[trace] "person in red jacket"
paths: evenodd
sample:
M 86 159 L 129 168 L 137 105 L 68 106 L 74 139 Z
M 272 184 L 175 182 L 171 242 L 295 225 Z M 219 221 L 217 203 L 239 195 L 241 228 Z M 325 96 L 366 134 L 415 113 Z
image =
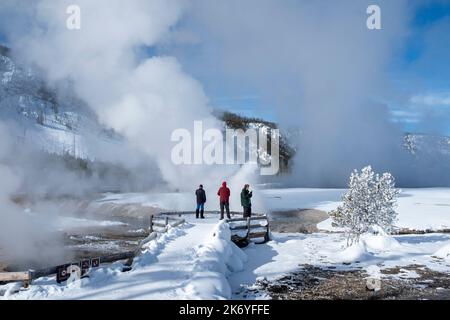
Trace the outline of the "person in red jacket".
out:
M 222 185 L 218 191 L 217 195 L 220 197 L 220 206 L 221 216 L 220 220 L 224 220 L 224 207 L 226 210 L 228 219 L 231 219 L 229 207 L 230 190 L 227 186 L 227 182 L 223 182 Z

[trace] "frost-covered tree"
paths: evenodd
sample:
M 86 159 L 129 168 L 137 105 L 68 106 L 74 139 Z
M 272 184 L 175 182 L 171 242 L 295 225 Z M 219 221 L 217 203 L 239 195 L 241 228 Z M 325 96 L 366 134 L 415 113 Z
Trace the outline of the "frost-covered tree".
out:
M 408 134 L 404 136 L 404 146 L 412 155 L 416 155 L 417 149 L 417 143 L 416 138 L 415 136 L 411 134 Z
M 343 197 L 343 204 L 330 213 L 333 220 L 333 226 L 346 229 L 347 239 L 347 246 L 359 240 L 361 235 L 375 229 L 382 229 L 386 234 L 390 232 L 397 217 L 395 210 L 396 201 L 400 190 L 395 188 L 395 181 L 393 177 L 390 173 L 385 173 L 381 175 L 373 173 L 371 166 L 367 166 L 359 172 L 355 169 L 350 178 L 349 189 Z

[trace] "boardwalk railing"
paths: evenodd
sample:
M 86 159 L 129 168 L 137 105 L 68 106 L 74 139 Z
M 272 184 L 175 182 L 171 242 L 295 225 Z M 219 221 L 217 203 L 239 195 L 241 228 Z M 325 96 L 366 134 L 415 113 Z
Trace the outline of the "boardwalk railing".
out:
M 156 216 L 151 215 L 148 232 L 148 236 L 140 241 L 135 250 L 98 257 L 91 259 L 83 259 L 83 261 L 91 261 L 95 259 L 97 260 L 99 265 L 113 262 L 126 260 L 122 271 L 126 272 L 132 269 L 131 268 L 134 258 L 140 254 L 144 245 L 149 242 L 156 239 L 158 235 L 167 232 L 171 227 L 173 228 L 185 223 L 185 219 L 168 216 L 164 214 Z M 34 280 L 41 277 L 57 274 L 62 267 L 69 266 L 81 266 L 83 262 L 74 262 L 38 270 L 31 270 L 19 272 L 0 272 L 0 283 L 17 282 L 23 282 L 25 289 Z
M 258 215 L 246 218 L 234 218 L 225 220 L 230 224 L 230 229 L 233 235 L 233 231 L 239 231 L 246 230 L 246 234 L 245 238 L 249 241 L 256 238 L 263 238 L 265 241 L 257 243 L 264 243 L 270 241 L 270 234 L 269 221 L 267 215 Z M 261 222 L 266 222 L 263 226 Z M 254 230 L 259 229 L 256 231 Z

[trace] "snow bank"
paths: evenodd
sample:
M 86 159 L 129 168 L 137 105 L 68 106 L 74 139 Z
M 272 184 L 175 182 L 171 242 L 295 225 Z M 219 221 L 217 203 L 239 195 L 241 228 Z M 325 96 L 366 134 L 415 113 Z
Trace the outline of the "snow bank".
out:
M 184 235 L 187 232 L 181 228 L 174 228 L 169 226 L 167 232 L 159 236 L 156 240 L 151 241 L 147 243 L 142 246 L 142 253 L 134 259 L 133 264 L 133 270 L 138 270 L 158 261 L 158 255 L 164 250 L 168 243 Z
M 361 239 L 363 243 L 364 243 L 367 250 L 371 252 L 377 252 L 390 251 L 400 246 L 399 242 L 393 237 L 390 236 L 382 233 L 377 235 L 369 234 L 363 235 Z
M 368 251 L 364 242 L 363 241 L 359 241 L 359 242 L 350 246 L 346 248 L 342 251 L 341 252 L 337 252 L 334 256 L 330 257 L 336 262 L 343 263 L 351 263 L 356 261 L 360 261 L 369 260 L 371 256 L 371 255 Z
M 228 224 L 222 221 L 213 230 L 203 245 L 199 246 L 196 253 L 197 257 L 195 261 L 193 270 L 194 274 L 185 290 L 187 299 L 231 299 L 231 288 L 226 277 L 232 272 L 242 271 L 244 268 L 244 264 L 247 260 L 247 255 L 230 240 L 231 236 Z
M 450 244 L 448 244 L 442 247 L 433 254 L 433 256 L 444 259 L 449 260 L 450 260 Z
M 401 246 L 399 242 L 394 238 L 385 234 L 366 234 L 361 237 L 360 241 L 346 248 L 342 251 L 335 254 L 333 258 L 334 262 L 345 263 L 362 262 L 367 261 L 373 259 L 375 255 L 385 252 L 390 252 Z

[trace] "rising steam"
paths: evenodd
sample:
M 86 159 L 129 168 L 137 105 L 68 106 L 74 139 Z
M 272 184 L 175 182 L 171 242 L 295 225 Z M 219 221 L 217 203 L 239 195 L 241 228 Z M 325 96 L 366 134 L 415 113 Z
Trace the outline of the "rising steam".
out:
M 174 40 L 171 48 L 191 70 L 208 78 L 213 76 L 209 70 L 214 70 L 214 75 L 219 74 L 223 83 L 236 83 L 238 93 L 246 87 L 259 95 L 263 105 L 273 106 L 278 115 L 283 129 L 299 128 L 302 132 L 294 142 L 298 150 L 294 164 L 294 174 L 287 177 L 286 182 L 296 186 L 330 187 L 345 186 L 349 175 L 353 169 L 370 164 L 378 171 L 387 170 L 392 172 L 402 186 L 450 185 L 449 165 L 438 160 L 414 159 L 402 148 L 403 136 L 401 129 L 391 122 L 388 108 L 384 101 L 394 101 L 397 93 L 393 91 L 387 70 L 395 55 L 399 53 L 408 35 L 409 20 L 413 12 L 411 2 L 380 0 L 375 3 L 381 7 L 382 19 L 382 30 L 369 30 L 366 26 L 366 9 L 374 1 L 358 0 L 343 0 L 337 4 L 324 0 L 313 1 L 235 0 L 215 2 L 198 0 L 194 5 L 179 32 L 196 41 Z M 180 50 L 185 47 L 191 50 Z

